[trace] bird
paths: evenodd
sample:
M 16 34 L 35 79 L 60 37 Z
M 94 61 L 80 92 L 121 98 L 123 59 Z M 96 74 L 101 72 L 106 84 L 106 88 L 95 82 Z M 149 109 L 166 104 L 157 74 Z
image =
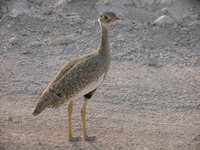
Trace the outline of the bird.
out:
M 99 24 L 101 33 L 100 39 L 100 43 L 96 50 L 96 51 L 90 53 L 73 59 L 62 66 L 51 82 L 48 85 L 42 94 L 41 94 L 33 112 L 33 115 L 37 115 L 47 108 L 57 108 L 62 105 L 67 101 L 69 102 L 68 107 L 68 133 L 69 141 L 78 141 L 82 138 L 73 136 L 72 125 L 72 115 L 73 111 L 74 99 L 83 96 L 84 100 L 81 109 L 81 113 L 83 130 L 84 140 L 87 141 L 92 141 L 97 138 L 94 136 L 88 136 L 86 124 L 86 110 L 88 102 L 91 98 L 99 86 L 101 85 L 105 78 L 109 69 L 111 61 L 111 56 L 109 48 L 108 33 L 108 28 L 116 23 L 119 19 L 114 12 L 106 11 L 101 13 L 98 19 Z

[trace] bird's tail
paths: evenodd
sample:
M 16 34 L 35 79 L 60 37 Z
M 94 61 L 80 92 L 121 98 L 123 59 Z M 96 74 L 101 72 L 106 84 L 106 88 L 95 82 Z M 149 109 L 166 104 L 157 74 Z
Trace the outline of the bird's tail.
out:
M 43 98 L 42 96 L 37 103 L 35 109 L 33 113 L 33 115 L 37 115 L 41 113 L 45 108 L 49 107 L 50 104 L 48 100 Z

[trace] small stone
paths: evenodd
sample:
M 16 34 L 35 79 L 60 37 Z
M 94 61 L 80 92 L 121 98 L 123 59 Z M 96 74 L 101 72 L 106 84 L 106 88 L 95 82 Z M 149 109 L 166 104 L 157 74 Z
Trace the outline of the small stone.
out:
M 82 19 L 81 19 L 80 15 L 73 15 L 68 17 L 74 22 L 82 22 L 84 20 Z
M 67 45 L 67 42 L 64 36 L 60 36 L 62 37 L 55 38 L 52 40 L 52 44 L 53 46 L 62 45 Z
M 52 44 L 53 46 L 62 45 L 67 45 L 72 43 L 75 42 L 78 37 L 76 34 L 70 34 L 72 35 L 65 36 L 61 36 L 57 38 L 53 38 L 52 40 Z
M 106 0 L 102 3 L 106 6 L 107 6 L 111 3 L 107 0 Z
M 27 36 L 29 34 L 25 32 L 24 32 L 20 34 L 22 35 L 20 36 Z
M 67 0 L 67 3 L 71 4 L 72 2 L 73 4 L 74 0 Z
M 13 37 L 8 40 L 10 44 L 15 45 L 16 45 L 20 42 L 19 41 L 17 37 Z
M 29 46 L 30 48 L 34 48 L 39 47 L 43 44 L 42 43 L 37 41 L 35 41 L 29 44 Z
M 161 16 L 154 21 L 151 25 L 155 25 L 163 27 L 174 24 L 175 22 L 176 21 L 172 18 L 166 15 L 163 15 Z
M 27 0 L 30 2 L 39 6 L 41 6 L 43 1 L 44 0 Z
M 85 23 L 85 27 L 89 29 L 90 28 L 94 27 L 95 26 L 95 22 L 97 21 L 93 20 L 87 20 Z
M 150 57 L 148 61 L 148 65 L 151 66 L 156 66 L 157 62 L 156 64 L 156 59 L 154 57 Z
M 10 115 L 7 119 L 9 121 L 13 121 L 13 119 Z
M 20 53 L 22 55 L 31 55 L 33 53 L 29 50 L 26 50 Z
M 127 0 L 123 2 L 123 5 L 126 6 L 135 6 L 135 5 L 134 1 L 130 0 Z
M 51 15 L 54 11 L 53 12 L 53 7 L 49 7 L 45 9 L 43 9 L 38 13 L 41 15 Z
M 200 20 L 200 11 L 197 15 L 196 13 L 196 19 L 199 20 Z
M 173 1 L 175 0 L 161 0 L 161 2 L 160 3 L 164 5 L 168 5 L 168 6 L 173 4 Z
M 200 141 L 200 134 L 198 135 L 193 138 L 195 141 Z
M 190 30 L 191 29 L 187 27 L 183 27 L 181 28 L 180 29 L 180 30 L 186 32 Z
M 48 45 L 52 45 L 51 42 L 52 44 L 52 40 L 49 38 L 43 40 L 44 44 Z
M 66 6 L 64 5 L 68 2 L 65 0 L 60 0 L 54 5 L 54 9 L 55 8 L 62 6 Z
M 168 9 L 167 8 L 163 8 L 162 11 L 162 12 L 163 15 L 167 15 L 168 13 Z
M 47 27 L 44 27 L 43 30 L 45 33 L 48 33 L 49 31 Z
M 199 26 L 200 24 L 200 20 L 196 20 L 192 22 L 188 25 L 191 26 Z

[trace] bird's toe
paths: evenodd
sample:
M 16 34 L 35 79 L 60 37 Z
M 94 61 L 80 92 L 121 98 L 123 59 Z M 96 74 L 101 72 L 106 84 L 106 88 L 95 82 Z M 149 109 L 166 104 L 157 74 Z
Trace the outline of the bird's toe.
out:
M 75 142 L 83 140 L 80 138 L 82 137 L 73 137 L 69 138 L 70 143 L 71 142 Z
M 95 141 L 96 140 L 96 136 L 88 136 L 83 138 L 85 139 L 83 140 L 88 141 Z

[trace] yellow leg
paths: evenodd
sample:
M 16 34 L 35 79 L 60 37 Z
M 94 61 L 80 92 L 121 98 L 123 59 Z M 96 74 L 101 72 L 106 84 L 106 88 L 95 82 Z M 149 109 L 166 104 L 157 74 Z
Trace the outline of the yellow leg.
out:
M 73 137 L 72 130 L 72 120 L 73 106 L 73 100 L 71 100 L 68 106 L 68 122 L 69 136 L 69 140 L 72 141 L 78 141 L 82 138 L 78 137 Z
M 96 139 L 96 137 L 95 136 L 89 137 L 87 133 L 86 122 L 86 110 L 88 101 L 89 100 L 85 98 L 84 101 L 81 111 L 82 121 L 84 133 L 84 139 L 87 141 L 91 141 Z

